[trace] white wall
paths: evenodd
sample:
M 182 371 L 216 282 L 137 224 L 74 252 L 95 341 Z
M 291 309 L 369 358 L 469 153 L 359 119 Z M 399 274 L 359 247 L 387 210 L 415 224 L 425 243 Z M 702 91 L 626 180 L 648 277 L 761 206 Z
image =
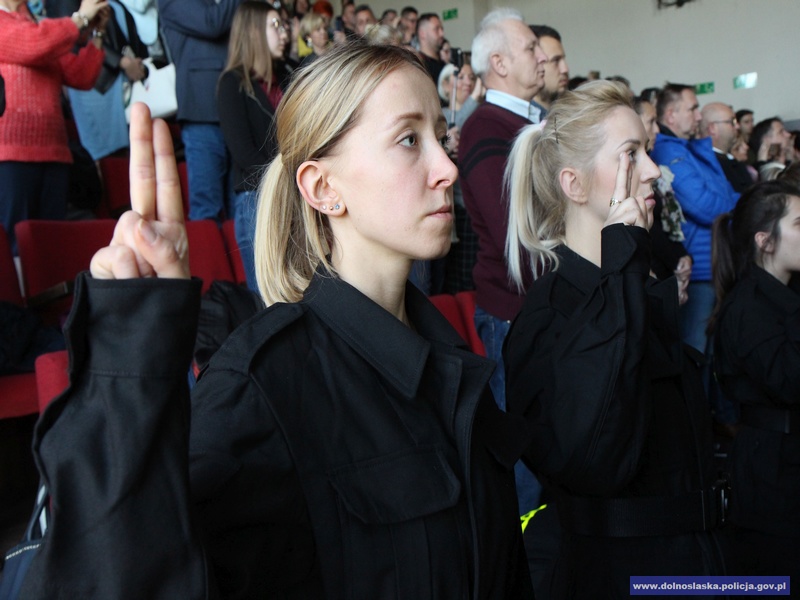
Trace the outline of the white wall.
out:
M 688 83 L 715 82 L 715 93 L 699 96 L 701 105 L 711 101 L 725 101 L 736 109 L 747 107 L 755 111 L 757 120 L 777 114 L 787 120 L 800 119 L 800 52 L 797 48 L 796 33 L 800 18 L 800 0 L 695 0 L 679 8 L 674 7 L 657 10 L 657 0 L 478 0 L 472 2 L 458 0 L 373 0 L 372 5 L 378 16 L 387 7 L 398 8 L 410 3 L 423 11 L 440 12 L 458 7 L 459 19 L 444 21 L 446 35 L 454 45 L 469 48 L 478 23 L 487 10 L 499 6 L 511 6 L 521 11 L 527 22 L 548 24 L 559 30 L 562 36 L 572 75 L 585 74 L 590 70 L 599 70 L 602 76 L 620 74 L 629 78 L 636 93 L 646 87 L 663 85 L 665 81 Z M 758 72 L 758 85 L 752 89 L 733 90 L 733 77 L 753 71 Z

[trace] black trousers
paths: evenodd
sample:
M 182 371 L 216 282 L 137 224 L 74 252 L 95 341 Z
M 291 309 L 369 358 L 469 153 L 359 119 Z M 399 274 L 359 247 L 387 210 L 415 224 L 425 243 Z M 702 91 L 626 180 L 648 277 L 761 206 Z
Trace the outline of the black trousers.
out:
M 60 220 L 66 217 L 69 177 L 69 164 L 49 162 L 36 163 L 32 162 L 0 161 L 0 221 L 7 231 L 14 252 L 16 255 L 16 242 L 13 228 L 18 222 L 29 219 Z

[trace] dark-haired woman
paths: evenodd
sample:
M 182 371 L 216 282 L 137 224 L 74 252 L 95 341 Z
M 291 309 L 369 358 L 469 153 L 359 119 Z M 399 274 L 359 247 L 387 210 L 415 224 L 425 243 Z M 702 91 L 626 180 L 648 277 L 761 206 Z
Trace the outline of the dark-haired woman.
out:
M 744 194 L 733 211 L 720 216 L 715 223 L 713 252 L 715 285 L 718 301 L 709 329 L 714 334 L 716 375 L 725 394 L 741 406 L 741 429 L 735 440 L 731 457 L 732 487 L 731 520 L 734 525 L 739 559 L 737 574 L 792 576 L 792 598 L 800 597 L 800 505 L 800 276 L 800 190 L 783 181 L 759 183 Z
M 222 133 L 232 158 L 235 198 L 235 231 L 250 289 L 256 290 L 253 244 L 255 221 L 256 193 L 262 173 L 278 151 L 274 128 L 275 111 L 283 95 L 283 89 L 289 81 L 282 57 L 288 40 L 288 32 L 278 12 L 269 4 L 254 0 L 247 0 L 238 7 L 232 24 L 227 64 L 218 84 L 217 99 Z

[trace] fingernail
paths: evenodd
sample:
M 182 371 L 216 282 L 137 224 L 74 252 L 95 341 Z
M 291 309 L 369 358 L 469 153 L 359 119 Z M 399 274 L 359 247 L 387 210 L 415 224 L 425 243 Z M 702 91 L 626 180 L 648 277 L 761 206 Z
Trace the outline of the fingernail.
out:
M 155 231 L 149 223 L 145 220 L 139 220 L 139 229 L 141 234 L 143 238 L 147 243 L 152 244 L 156 242 L 157 236 Z

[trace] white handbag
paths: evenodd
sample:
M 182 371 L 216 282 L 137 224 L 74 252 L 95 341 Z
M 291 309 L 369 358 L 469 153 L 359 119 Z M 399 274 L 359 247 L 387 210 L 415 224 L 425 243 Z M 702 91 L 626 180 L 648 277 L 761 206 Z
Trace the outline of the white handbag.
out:
M 175 87 L 176 74 L 173 62 L 158 70 L 154 65 L 152 59 L 148 58 L 142 61 L 148 70 L 148 77 L 141 81 L 134 82 L 131 87 L 130 99 L 125 108 L 126 121 L 130 124 L 130 111 L 134 102 L 143 102 L 149 106 L 152 118 L 167 118 L 173 116 L 177 113 L 177 101 Z

